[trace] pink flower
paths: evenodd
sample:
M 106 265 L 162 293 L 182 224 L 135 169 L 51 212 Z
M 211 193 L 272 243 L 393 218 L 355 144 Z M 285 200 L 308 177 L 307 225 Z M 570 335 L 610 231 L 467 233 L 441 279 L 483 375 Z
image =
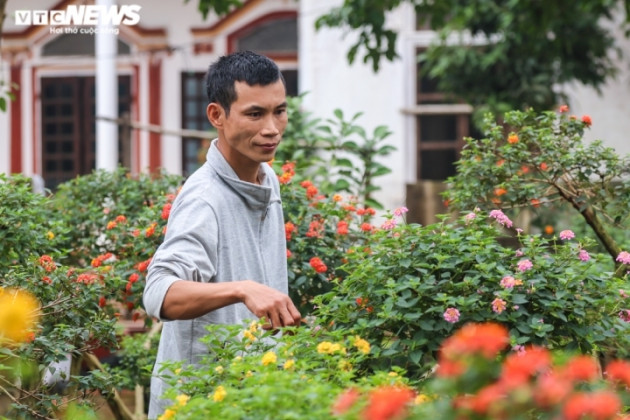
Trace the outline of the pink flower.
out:
M 533 266 L 532 262 L 528 259 L 523 259 L 517 263 L 517 266 L 519 271 L 524 272 L 532 268 Z
M 497 298 L 493 300 L 492 305 L 492 309 L 495 313 L 499 314 L 503 312 L 506 308 L 506 302 L 499 298 Z
M 464 217 L 467 223 L 475 219 L 477 215 L 473 212 L 470 212 Z
M 585 262 L 590 260 L 590 256 L 588 252 L 586 250 L 582 249 L 581 249 L 578 254 L 578 257 L 580 260 Z
M 388 230 L 394 229 L 395 228 L 397 224 L 396 220 L 392 219 L 388 219 L 390 220 L 386 220 L 381 226 L 381 229 Z
M 500 282 L 501 286 L 508 289 L 512 289 L 513 287 L 518 285 L 522 285 L 522 280 L 518 279 L 513 278 L 515 277 L 509 276 L 505 276 Z
M 516 250 L 515 253 L 516 257 L 520 257 L 524 255 L 523 251 L 519 249 L 520 250 Z
M 450 307 L 444 312 L 443 316 L 446 321 L 451 323 L 455 323 L 459 320 L 460 316 L 460 312 L 456 308 Z
M 559 237 L 562 240 L 569 240 L 574 238 L 575 236 L 574 232 L 570 230 L 564 230 L 560 232 Z
M 619 318 L 625 322 L 630 322 L 630 310 L 628 309 L 624 309 L 619 312 Z
M 403 206 L 403 207 L 398 208 L 393 211 L 394 215 L 399 217 L 408 212 L 408 208 L 407 208 Z
M 624 264 L 630 264 L 630 253 L 626 252 L 627 251 L 624 251 L 620 252 L 616 259 L 616 261 L 620 262 Z
M 624 291 L 626 290 L 620 289 L 619 290 L 620 296 L 623 298 L 628 298 L 630 295 L 627 295 L 629 294 Z
M 497 220 L 498 223 L 509 228 L 513 225 L 512 221 L 500 210 L 492 210 L 489 215 L 491 217 Z

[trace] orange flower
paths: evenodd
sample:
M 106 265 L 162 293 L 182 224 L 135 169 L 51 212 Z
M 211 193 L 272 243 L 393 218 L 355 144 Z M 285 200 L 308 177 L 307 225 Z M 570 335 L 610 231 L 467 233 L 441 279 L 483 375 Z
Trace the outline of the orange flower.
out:
M 440 353 L 441 358 L 448 360 L 455 360 L 465 355 L 479 353 L 488 358 L 495 357 L 498 352 L 507 346 L 509 342 L 509 334 L 507 329 L 502 325 L 495 323 L 469 323 L 460 329 L 454 334 L 443 342 Z
M 332 198 L 333 201 L 335 202 L 339 202 L 343 200 L 343 197 L 339 194 L 334 194 Z
M 592 124 L 592 120 L 590 116 L 586 115 L 583 115 L 581 119 L 584 124 L 588 127 L 590 127 Z
M 518 135 L 514 133 L 511 133 L 508 137 L 508 143 L 513 144 L 514 144 L 518 143 L 519 139 Z
M 594 380 L 599 376 L 599 369 L 597 364 L 593 358 L 585 355 L 581 355 L 573 358 L 561 369 L 561 374 L 570 380 L 575 381 L 586 381 L 586 382 Z
M 499 197 L 507 193 L 507 190 L 503 188 L 496 188 L 494 191 L 495 196 Z
M 598 391 L 591 393 L 578 392 L 569 397 L 563 409 L 564 418 L 567 420 L 576 420 L 584 418 L 591 418 L 597 420 L 613 419 L 616 414 L 620 414 L 622 403 L 617 395 L 609 391 Z
M 540 207 L 540 200 L 535 198 L 534 198 L 532 199 L 531 200 L 532 206 L 535 207 Z
M 572 383 L 567 379 L 555 373 L 551 372 L 550 373 L 539 376 L 534 391 L 534 401 L 541 407 L 551 407 L 556 406 L 567 397 L 573 388 Z
M 279 183 L 282 184 L 288 184 L 291 180 L 293 176 L 293 174 L 288 172 L 284 172 L 282 175 L 278 176 Z
M 307 188 L 313 185 L 311 181 L 305 180 L 300 183 L 301 186 L 306 189 Z
M 106 227 L 107 231 L 108 230 L 114 229 L 117 225 L 117 222 L 115 221 L 109 221 Z
M 363 412 L 363 418 L 367 420 L 386 420 L 400 417 L 405 413 L 407 404 L 412 401 L 415 395 L 413 391 L 407 388 L 392 386 L 385 386 L 372 390 L 369 395 L 368 404 Z
M 566 105 L 561 105 L 558 110 L 561 113 L 565 113 L 569 111 L 569 109 L 568 105 L 564 104 Z
M 608 380 L 615 383 L 618 382 L 626 385 L 624 386 L 630 387 L 630 362 L 621 360 L 617 360 L 609 363 L 606 369 L 606 376 Z
M 118 215 L 115 219 L 116 222 L 121 223 L 125 223 L 127 219 L 126 218 L 124 215 Z
M 551 355 L 547 350 L 541 347 L 533 346 L 528 348 L 523 352 L 512 353 L 507 356 L 502 368 L 501 381 L 507 388 L 514 389 L 519 387 L 529 381 L 532 376 L 545 371 L 549 369 L 551 365 Z
M 486 414 L 491 410 L 492 406 L 501 400 L 506 398 L 506 393 L 501 384 L 495 383 L 486 386 L 480 390 L 479 390 L 477 394 L 473 396 L 469 402 L 471 410 L 478 414 Z
M 542 162 L 539 167 L 542 171 L 546 171 L 548 169 L 548 165 L 544 162 Z
M 550 235 L 554 233 L 554 229 L 553 226 L 549 225 L 546 225 L 544 228 L 544 233 L 548 235 Z
M 39 259 L 39 261 L 40 265 L 44 268 L 46 272 L 50 272 L 55 271 L 57 267 L 52 258 L 48 255 L 42 255 Z
M 525 174 L 529 173 L 530 169 L 529 166 L 525 165 L 522 165 L 521 168 L 522 173 Z
M 313 198 L 318 194 L 318 188 L 312 185 L 306 188 L 306 195 L 308 199 L 312 199 Z
M 500 159 L 500 160 L 496 162 L 496 166 L 499 167 L 503 166 L 505 163 L 505 159 Z
M 297 229 L 295 225 L 291 222 L 290 221 L 285 223 L 285 233 L 286 239 L 287 241 L 291 240 L 292 234 L 293 232 L 297 231 Z
M 355 388 L 350 388 L 341 393 L 337 398 L 332 408 L 333 415 L 340 415 L 344 413 L 350 409 L 358 399 L 360 396 L 359 392 Z

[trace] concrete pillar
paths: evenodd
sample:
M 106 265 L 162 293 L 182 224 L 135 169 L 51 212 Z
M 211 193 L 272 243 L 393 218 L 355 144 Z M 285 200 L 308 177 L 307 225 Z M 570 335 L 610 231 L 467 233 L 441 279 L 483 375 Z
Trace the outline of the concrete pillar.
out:
M 118 118 L 118 83 L 116 69 L 117 43 L 117 36 L 114 32 L 114 28 L 111 22 L 105 21 L 102 15 L 95 38 L 96 64 L 96 115 L 101 117 Z M 115 123 L 97 120 L 96 125 L 96 169 L 116 170 L 118 162 L 118 127 Z M 115 0 L 97 0 L 96 4 L 108 8 L 114 6 Z

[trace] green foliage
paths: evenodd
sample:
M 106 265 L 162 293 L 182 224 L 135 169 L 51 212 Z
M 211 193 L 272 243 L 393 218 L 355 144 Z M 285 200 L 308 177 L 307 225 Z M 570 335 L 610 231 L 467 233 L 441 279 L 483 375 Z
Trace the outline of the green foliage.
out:
M 295 163 L 295 180 L 302 181 L 307 179 L 317 184 L 319 189 L 325 194 L 345 193 L 356 197 L 360 203 L 382 210 L 382 205 L 373 198 L 373 193 L 381 189 L 373 183 L 376 178 L 391 173 L 390 169 L 376 160 L 380 158 L 385 158 L 396 148 L 385 143 L 391 132 L 384 126 L 377 126 L 370 135 L 357 122 L 362 113 L 356 113 L 348 121 L 339 108 L 334 111 L 334 118 L 327 119 L 323 122 L 319 119 L 315 119 L 300 108 L 303 96 L 288 99 L 289 124 L 285 132 L 273 164 L 278 172 L 282 164 L 289 162 Z
M 138 384 L 148 390 L 150 385 L 150 381 L 157 354 L 159 339 L 159 333 L 151 336 L 147 333 L 139 333 L 122 337 L 120 345 L 121 350 L 116 353 L 118 360 L 116 365 L 108 369 L 110 374 L 116 376 L 116 383 L 118 388 L 133 390 Z
M 629 344 L 627 340 L 630 325 L 620 319 L 619 311 L 624 305 L 619 289 L 628 290 L 628 279 L 613 279 L 611 271 L 604 271 L 601 257 L 591 257 L 590 262 L 579 259 L 579 251 L 591 245 L 589 241 L 558 243 L 549 243 L 538 236 L 518 235 L 518 251 L 500 245 L 496 239 L 502 234 L 495 223 L 487 223 L 484 213 L 471 213 L 456 223 L 442 222 L 431 226 L 406 225 L 373 233 L 369 240 L 369 249 L 360 248 L 348 255 L 348 262 L 342 269 L 349 273 L 332 291 L 314 299 L 319 308 L 315 313 L 323 323 L 332 322 L 338 327 L 350 329 L 373 343 L 372 366 L 381 369 L 399 365 L 409 371 L 410 377 L 419 378 L 434 366 L 440 343 L 460 324 L 468 322 L 496 321 L 508 326 L 514 344 L 539 344 L 555 348 L 565 348 L 588 352 L 596 350 L 626 353 Z M 449 322 L 445 313 L 451 307 L 459 312 L 456 323 Z M 522 268 L 525 260 L 533 263 L 532 269 Z M 514 281 L 513 287 L 502 286 L 502 282 Z
M 32 184 L 29 178 L 19 175 L 9 177 L 4 174 L 0 174 L 0 256 L 0 275 L 13 266 L 26 264 L 30 256 L 56 252 L 60 238 L 69 232 L 58 219 L 48 217 L 45 211 L 46 203 L 45 197 L 32 191 Z
M 260 329 L 259 323 L 253 323 L 249 326 L 209 326 L 209 335 L 204 339 L 208 346 L 209 355 L 196 367 L 171 365 L 165 374 L 166 380 L 174 386 L 168 395 L 174 403 L 172 409 L 178 418 L 186 419 L 209 418 L 235 419 L 256 418 L 291 419 L 331 419 L 331 407 L 335 398 L 346 387 L 370 388 L 390 384 L 404 385 L 407 381 L 403 377 L 382 372 L 370 376 L 356 370 L 369 355 L 369 344 L 360 338 L 342 331 L 327 331 L 319 326 L 308 326 L 286 329 L 282 335 Z
M 104 241 L 102 237 L 106 234 L 108 222 L 120 214 L 135 222 L 137 216 L 153 205 L 168 193 L 172 193 L 181 182 L 181 177 L 163 173 L 157 176 L 142 174 L 132 177 L 125 168 L 120 167 L 115 171 L 95 170 L 92 174 L 77 177 L 60 185 L 51 199 L 52 213 L 49 217 L 60 221 L 71 229 L 59 245 L 69 252 L 66 256 L 68 264 L 87 265 L 96 256 L 111 250 L 116 244 Z
M 513 209 L 525 209 L 537 213 L 549 206 L 561 209 L 578 211 L 614 261 L 621 250 L 611 233 L 627 225 L 630 200 L 630 156 L 622 158 L 611 148 L 603 146 L 601 141 L 586 143 L 583 139 L 584 129 L 592 123 L 588 115 L 578 119 L 565 113 L 546 112 L 538 113 L 532 110 L 507 112 L 502 125 L 496 122 L 489 114 L 486 118 L 484 128 L 485 137 L 479 140 L 467 139 L 457 166 L 457 175 L 448 180 L 450 187 L 445 196 L 454 210 L 467 211 L 477 207 L 488 210 L 494 208 Z
M 618 72 L 612 59 L 617 48 L 613 35 L 613 17 L 620 9 L 618 0 L 594 0 L 539 2 L 512 0 L 444 0 L 440 1 L 412 1 L 421 24 L 426 24 L 440 35 L 422 56 L 424 74 L 436 79 L 439 90 L 457 96 L 483 111 L 490 110 L 498 114 L 511 109 L 522 109 L 529 106 L 539 109 L 550 109 L 565 97 L 557 88 L 564 83 L 575 81 L 598 88 Z M 397 33 L 386 27 L 386 13 L 406 2 L 400 0 L 345 0 L 342 5 L 331 10 L 317 20 L 316 26 L 343 27 L 358 32 L 358 38 L 347 54 L 351 63 L 360 49 L 364 49 L 363 62 L 372 62 L 373 70 L 378 70 L 381 58 L 394 59 Z M 474 43 L 463 38 L 462 34 L 474 36 L 479 41 Z M 627 11 L 630 2 L 624 1 Z
M 41 319 L 29 342 L 0 348 L 0 365 L 4 365 L 0 373 L 0 382 L 3 394 L 9 393 L 14 396 L 13 405 L 5 414 L 12 418 L 21 418 L 24 413 L 35 416 L 54 417 L 58 410 L 63 409 L 65 394 L 89 404 L 91 398 L 98 389 L 104 392 L 114 386 L 113 379 L 94 370 L 80 376 L 79 371 L 82 355 L 98 348 L 113 348 L 117 347 L 116 330 L 117 318 L 112 309 L 101 308 L 99 297 L 105 294 L 107 289 L 116 287 L 117 279 L 110 276 L 106 269 L 77 269 L 59 265 L 47 256 L 32 258 L 26 263 L 0 276 L 0 285 L 6 289 L 13 288 L 26 290 L 36 297 L 41 306 Z M 58 392 L 41 380 L 46 373 L 56 373 L 51 364 L 65 359 L 70 354 L 74 362 L 69 377 L 60 376 L 66 391 Z

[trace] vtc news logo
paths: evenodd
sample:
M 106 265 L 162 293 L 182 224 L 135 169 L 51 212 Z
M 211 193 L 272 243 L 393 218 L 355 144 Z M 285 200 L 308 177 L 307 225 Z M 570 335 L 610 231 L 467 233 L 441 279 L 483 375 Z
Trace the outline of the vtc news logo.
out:
M 17 10 L 15 13 L 15 25 L 97 25 L 101 22 L 115 26 L 124 25 L 135 25 L 139 23 L 140 17 L 139 12 L 142 6 L 136 5 L 125 5 L 119 6 L 115 5 L 109 7 L 97 5 L 69 5 L 66 10 Z

